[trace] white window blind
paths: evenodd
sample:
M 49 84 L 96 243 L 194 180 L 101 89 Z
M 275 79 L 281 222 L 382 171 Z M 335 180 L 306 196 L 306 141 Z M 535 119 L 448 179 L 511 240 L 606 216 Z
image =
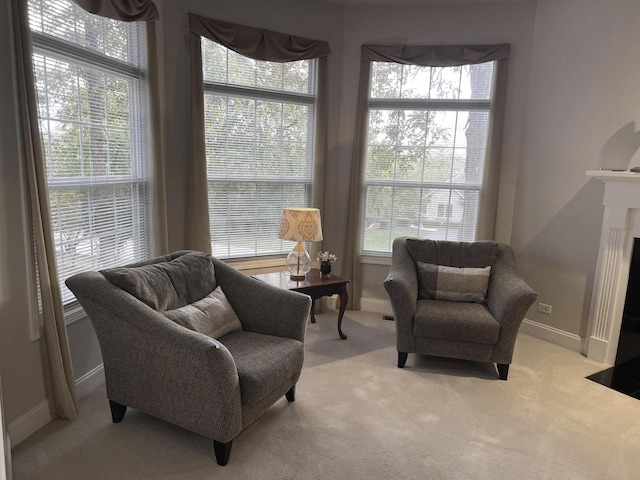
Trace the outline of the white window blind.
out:
M 202 42 L 204 88 L 205 136 L 212 250 L 214 256 L 225 258 L 276 254 L 288 252 L 292 246 L 277 239 L 282 208 L 286 206 L 310 206 L 313 164 L 314 120 L 316 93 L 316 60 L 310 60 L 281 63 L 252 60 L 203 37 Z
M 365 174 L 365 204 L 362 253 L 375 255 L 390 252 L 394 238 L 407 235 L 440 240 L 474 241 L 489 125 L 494 62 L 468 66 L 436 68 L 372 61 Z
M 146 258 L 149 254 L 148 157 L 144 129 L 147 108 L 143 92 L 144 62 L 144 24 L 115 21 L 89 14 L 69 0 L 29 0 L 29 17 L 34 47 L 33 62 L 37 95 L 39 123 L 42 136 L 57 263 L 64 305 L 74 302 L 74 297 L 64 284 L 65 279 L 79 271 L 103 269 Z

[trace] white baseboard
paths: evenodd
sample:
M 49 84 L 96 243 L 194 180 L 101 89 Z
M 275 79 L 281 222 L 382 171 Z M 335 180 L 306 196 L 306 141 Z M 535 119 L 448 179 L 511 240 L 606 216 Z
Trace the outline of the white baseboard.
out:
M 8 425 L 8 434 L 10 438 L 10 442 L 12 449 L 38 430 L 48 424 L 52 419 L 49 409 L 48 401 L 45 400 L 15 420 Z
M 101 364 L 99 365 L 76 380 L 76 388 L 78 400 L 81 400 L 105 382 L 104 366 Z
M 570 349 L 578 352 L 582 352 L 582 340 L 580 336 L 525 318 L 522 323 L 519 332 L 521 332 Z
M 12 448 L 16 446 L 52 420 L 49 408 L 48 399 L 44 401 L 15 420 L 8 425 L 8 432 Z M 105 382 L 104 369 L 102 363 L 76 380 L 76 387 L 77 395 L 79 400 L 85 397 Z
M 392 308 L 390 302 L 387 300 L 363 297 L 361 300 L 361 310 L 364 311 L 376 313 L 380 313 L 386 315 L 393 315 Z

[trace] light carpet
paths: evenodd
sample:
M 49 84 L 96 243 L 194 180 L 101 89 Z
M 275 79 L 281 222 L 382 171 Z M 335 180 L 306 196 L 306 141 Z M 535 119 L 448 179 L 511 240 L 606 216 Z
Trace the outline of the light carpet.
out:
M 125 479 L 417 479 L 640 479 L 640 402 L 583 378 L 604 368 L 577 353 L 523 334 L 518 339 L 508 381 L 500 381 L 491 364 L 410 355 L 405 369 L 397 369 L 394 323 L 382 320 L 378 314 L 348 311 L 342 327 L 349 340 L 339 340 L 334 311 L 318 315 L 318 323 L 308 325 L 305 364 L 296 392 L 296 401 L 290 405 L 283 397 L 256 422 L 235 439 L 227 467 L 217 466 L 211 440 L 130 409 L 121 424 L 112 424 L 103 386 L 81 401 L 79 419 L 73 423 L 55 420 L 13 450 L 14 479 L 78 480 Z

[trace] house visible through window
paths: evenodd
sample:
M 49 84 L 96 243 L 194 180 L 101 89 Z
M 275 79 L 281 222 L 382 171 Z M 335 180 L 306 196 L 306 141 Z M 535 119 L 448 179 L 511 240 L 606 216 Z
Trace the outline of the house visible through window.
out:
M 390 252 L 394 238 L 404 235 L 443 240 L 474 241 L 475 235 L 489 124 L 494 63 L 438 68 L 372 61 L 365 174 L 365 206 L 362 253 L 374 254 Z
M 277 238 L 282 208 L 286 206 L 310 206 L 313 168 L 314 118 L 316 95 L 316 60 L 308 60 L 280 63 L 252 60 L 203 37 L 202 46 L 204 88 L 205 138 L 212 251 L 214 256 L 225 258 L 276 254 L 288 252 L 291 247 Z
M 149 254 L 148 160 L 144 119 L 147 111 L 144 90 L 144 25 L 140 23 L 125 23 L 89 14 L 69 0 L 29 0 L 29 18 L 34 47 L 33 62 L 37 94 L 39 125 L 42 136 L 57 263 L 64 305 L 74 302 L 73 294 L 64 286 L 64 279 L 80 271 L 102 269 L 146 258 Z
M 438 205 L 437 203 L 437 211 L 438 209 L 437 217 L 443 218 L 445 217 L 449 217 L 451 214 L 452 205 L 450 204 L 439 203 Z M 426 216 L 430 215 L 430 211 L 426 211 Z

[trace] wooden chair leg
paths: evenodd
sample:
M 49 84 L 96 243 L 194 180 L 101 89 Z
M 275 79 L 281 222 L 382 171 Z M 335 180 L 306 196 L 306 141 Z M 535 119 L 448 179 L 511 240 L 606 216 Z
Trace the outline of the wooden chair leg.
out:
M 110 408 L 112 416 L 113 423 L 120 423 L 123 419 L 126 412 L 127 406 L 118 403 L 111 400 L 109 400 Z
M 508 377 L 509 366 L 511 365 L 507 364 L 502 364 L 498 363 L 497 366 L 498 371 L 500 379 L 506 381 Z
M 214 439 L 214 450 L 217 462 L 221 466 L 225 466 L 228 462 L 232 445 L 232 441 L 225 443 L 219 442 Z
M 398 360 L 397 364 L 398 368 L 404 368 L 405 365 L 408 357 L 408 353 L 404 352 L 398 352 Z
M 291 388 L 285 395 L 288 401 L 290 402 L 294 402 L 295 400 L 295 385 L 291 387 Z

